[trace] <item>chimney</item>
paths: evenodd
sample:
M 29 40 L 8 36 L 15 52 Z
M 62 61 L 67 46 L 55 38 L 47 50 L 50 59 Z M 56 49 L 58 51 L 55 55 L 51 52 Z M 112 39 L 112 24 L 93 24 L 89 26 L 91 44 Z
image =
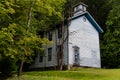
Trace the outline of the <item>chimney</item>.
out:
M 81 2 L 73 6 L 73 16 L 74 16 L 78 15 L 86 11 L 87 10 L 86 7 L 88 7 L 88 6 Z

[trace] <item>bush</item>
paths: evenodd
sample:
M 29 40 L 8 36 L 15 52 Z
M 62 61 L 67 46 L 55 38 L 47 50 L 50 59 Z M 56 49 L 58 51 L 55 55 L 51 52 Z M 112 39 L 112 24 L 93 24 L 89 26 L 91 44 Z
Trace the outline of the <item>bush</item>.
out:
M 8 77 L 13 75 L 13 71 L 16 71 L 17 70 L 16 61 L 12 59 L 4 59 L 0 61 L 0 71 L 4 77 L 5 76 Z

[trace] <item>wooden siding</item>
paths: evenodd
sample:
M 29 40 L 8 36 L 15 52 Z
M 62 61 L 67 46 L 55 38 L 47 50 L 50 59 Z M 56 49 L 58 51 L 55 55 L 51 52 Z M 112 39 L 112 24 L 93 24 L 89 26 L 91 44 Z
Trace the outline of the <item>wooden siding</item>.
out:
M 29 67 L 31 68 L 37 68 L 48 67 L 57 66 L 57 58 L 56 45 L 56 38 L 55 40 L 56 36 L 56 30 L 53 30 L 52 33 L 52 44 L 48 45 L 44 47 L 45 49 L 45 56 L 43 56 L 43 62 L 39 62 L 39 56 L 36 57 L 35 61 L 36 62 Z M 51 61 L 48 61 L 48 48 L 52 48 L 52 57 Z M 48 34 L 45 34 L 45 37 L 48 38 Z
M 58 38 L 58 30 L 56 29 L 57 30 L 53 30 L 52 33 L 52 42 L 54 42 L 50 45 L 44 47 L 45 49 L 45 56 L 43 58 L 43 62 L 39 62 L 39 57 L 38 55 L 35 59 L 35 63 L 30 66 L 30 68 L 37 68 L 50 67 L 57 66 L 57 47 L 59 44 L 60 46 L 62 42 L 62 38 Z M 64 54 L 63 52 L 64 57 L 63 61 L 63 65 L 67 65 L 68 60 L 67 53 L 67 47 L 68 49 L 67 44 L 67 39 L 66 39 L 63 46 L 63 50 Z M 52 60 L 50 61 L 48 61 L 48 48 L 52 48 Z M 64 40 L 67 36 L 67 27 L 64 27 L 65 32 L 64 33 Z M 47 39 L 48 35 L 47 33 L 45 37 L 46 37 Z
M 101 67 L 100 55 L 99 40 L 99 34 L 98 32 L 87 19 L 85 16 L 81 16 L 81 17 L 75 19 L 71 21 L 71 24 L 69 28 L 69 64 L 72 65 L 73 65 L 74 61 L 74 57 L 73 46 L 78 46 L 80 49 L 79 48 L 80 52 L 79 50 L 80 54 L 79 52 L 80 62 L 80 66 L 96 67 Z
M 99 34 L 98 32 L 89 21 L 85 16 L 82 16 L 72 20 L 70 25 L 69 28 L 69 35 L 68 40 L 69 40 L 67 43 L 67 39 L 65 40 L 63 49 L 64 55 L 63 65 L 74 65 L 74 58 L 75 60 L 74 54 L 74 50 L 73 46 L 75 46 L 79 47 L 79 54 L 80 62 L 79 60 L 80 65 L 79 63 L 80 66 L 97 67 L 101 67 L 100 53 L 99 40 Z M 57 29 L 52 31 L 52 39 L 53 43 L 51 45 L 45 46 L 45 56 L 43 58 L 43 62 L 39 62 L 39 56 L 36 57 L 35 61 L 36 62 L 29 67 L 31 68 L 37 68 L 50 67 L 57 66 L 57 47 L 59 44 L 60 46 L 62 42 L 62 38 L 58 39 L 58 35 L 57 31 L 58 31 Z M 52 60 L 50 61 L 48 61 L 48 48 L 52 47 L 50 48 L 52 48 Z M 64 33 L 64 40 L 67 36 L 67 27 L 64 27 L 65 32 Z M 48 34 L 46 34 L 46 38 L 48 38 Z

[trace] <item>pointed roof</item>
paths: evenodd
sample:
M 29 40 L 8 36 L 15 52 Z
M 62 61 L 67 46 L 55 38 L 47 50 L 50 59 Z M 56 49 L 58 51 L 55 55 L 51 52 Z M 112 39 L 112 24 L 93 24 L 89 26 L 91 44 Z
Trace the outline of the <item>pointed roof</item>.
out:
M 72 21 L 73 20 L 82 16 L 85 16 L 95 28 L 98 32 L 103 33 L 104 31 L 102 29 L 94 19 L 90 14 L 88 11 L 84 11 L 86 12 L 81 13 L 78 15 L 72 17 Z

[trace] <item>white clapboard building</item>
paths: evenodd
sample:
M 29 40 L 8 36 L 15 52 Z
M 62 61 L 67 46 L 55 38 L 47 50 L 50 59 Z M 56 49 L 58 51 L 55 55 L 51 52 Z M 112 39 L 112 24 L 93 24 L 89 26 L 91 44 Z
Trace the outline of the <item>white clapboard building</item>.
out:
M 74 6 L 74 13 L 69 24 L 69 26 L 59 27 L 56 28 L 45 34 L 43 35 L 54 43 L 50 44 L 52 45 L 45 46 L 44 56 L 40 55 L 36 56 L 35 61 L 30 67 L 31 68 L 43 68 L 52 67 L 56 67 L 58 66 L 58 62 L 57 60 L 58 56 L 57 56 L 59 49 L 58 51 L 59 46 L 63 45 L 63 61 L 62 65 L 70 67 L 75 66 L 92 67 L 100 68 L 101 66 L 100 49 L 99 37 L 99 33 L 101 33 L 104 31 L 101 28 L 90 14 L 86 9 L 87 6 L 85 4 L 81 3 L 80 3 Z

